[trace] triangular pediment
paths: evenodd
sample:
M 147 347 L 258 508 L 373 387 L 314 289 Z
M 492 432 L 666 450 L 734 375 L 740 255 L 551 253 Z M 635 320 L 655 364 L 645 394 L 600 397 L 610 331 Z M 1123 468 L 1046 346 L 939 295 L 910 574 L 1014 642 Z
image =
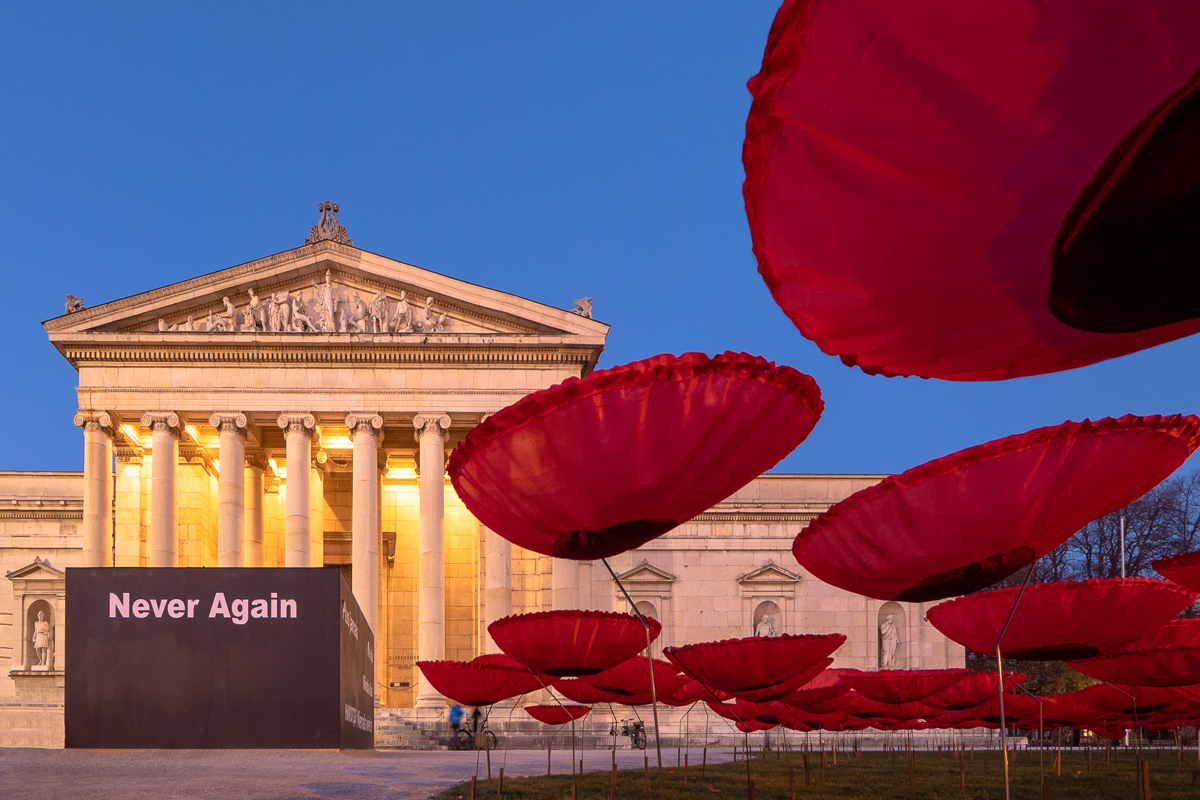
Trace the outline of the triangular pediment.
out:
M 742 576 L 738 580 L 740 584 L 775 583 L 795 583 L 801 581 L 801 576 L 779 566 L 769 561 L 766 565 Z
M 111 302 L 70 312 L 43 323 L 54 340 L 115 336 L 161 337 L 161 342 L 218 341 L 229 343 L 282 336 L 299 343 L 306 337 L 321 337 L 320 341 L 376 341 L 379 336 L 398 341 L 452 341 L 466 337 L 551 337 L 603 341 L 609 326 L 576 311 L 554 308 L 506 293 L 481 287 L 333 241 L 322 241 L 189 280 Z
M 665 582 L 669 583 L 678 580 L 675 576 L 649 564 L 645 559 L 640 564 L 617 577 L 622 583 L 643 583 L 650 582 L 661 583 Z
M 34 562 L 18 569 L 6 572 L 6 577 L 12 580 L 61 580 L 65 579 L 65 573 L 50 566 L 48 562 L 41 561 L 40 557 L 35 557 Z

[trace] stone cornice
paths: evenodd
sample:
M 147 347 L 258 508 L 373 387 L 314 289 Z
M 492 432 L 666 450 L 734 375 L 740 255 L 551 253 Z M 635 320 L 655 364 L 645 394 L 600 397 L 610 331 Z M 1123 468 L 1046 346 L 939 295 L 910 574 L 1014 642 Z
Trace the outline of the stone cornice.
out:
M 81 507 L 74 510 L 69 508 L 56 510 L 18 508 L 12 509 L 0 509 L 0 519 L 54 520 L 81 520 L 84 515 Z
M 604 344 L 543 342 L 537 337 L 528 342 L 497 342 L 494 337 L 468 337 L 476 341 L 443 342 L 397 341 L 402 338 L 414 338 L 411 334 L 395 335 L 359 336 L 357 342 L 344 344 L 329 342 L 330 334 L 302 334 L 270 335 L 274 338 L 286 335 L 287 343 L 263 342 L 264 334 L 222 334 L 219 342 L 170 342 L 167 337 L 181 334 L 139 335 L 140 341 L 104 341 L 92 338 L 82 341 L 56 341 L 55 345 L 72 366 L 130 364 L 171 366 L 193 364 L 278 364 L 338 367 L 363 365 L 422 366 L 445 364 L 459 366 L 566 365 L 583 368 L 585 374 L 596 362 Z
M 820 511 L 768 512 L 740 511 L 710 511 L 702 513 L 693 518 L 690 522 L 725 523 L 785 523 L 806 525 L 820 513 Z

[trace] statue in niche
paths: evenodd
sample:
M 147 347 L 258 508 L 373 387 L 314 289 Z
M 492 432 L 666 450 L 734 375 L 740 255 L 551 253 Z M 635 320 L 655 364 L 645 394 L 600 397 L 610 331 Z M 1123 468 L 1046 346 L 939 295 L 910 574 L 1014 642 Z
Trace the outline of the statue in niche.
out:
M 367 310 L 370 320 L 372 333 L 388 333 L 388 306 L 386 294 L 382 289 L 373 297 L 367 306 Z
M 249 300 L 249 308 L 246 316 L 249 323 L 249 330 L 259 329 L 265 331 L 268 329 L 267 324 L 267 313 L 263 303 L 257 295 L 254 289 L 248 290 Z M 243 331 L 247 327 L 243 325 Z
M 38 610 L 37 619 L 33 626 L 32 642 L 35 653 L 38 658 L 38 666 L 49 667 L 51 654 L 53 632 L 50 624 L 45 618 L 45 612 Z
M 273 295 L 271 299 L 272 305 L 276 310 L 278 330 L 282 332 L 288 332 L 292 330 L 292 296 L 289 290 L 284 290 Z
M 331 278 L 331 271 L 327 269 L 324 284 L 318 284 L 314 279 L 312 283 L 315 290 L 321 328 L 325 332 L 332 333 L 338 330 L 335 319 L 337 308 L 337 303 Z
M 880 668 L 893 668 L 895 664 L 895 659 L 899 641 L 898 627 L 895 622 L 893 614 L 886 614 L 879 626 L 881 641 Z
M 366 333 L 366 306 L 361 300 L 357 292 L 353 292 L 349 303 L 343 308 L 339 328 L 340 332 Z
M 406 299 L 406 292 L 401 291 L 396 309 L 392 319 L 392 327 L 396 333 L 404 333 L 413 331 L 413 316 L 411 308 Z
M 302 299 L 302 292 L 299 292 L 291 298 L 291 317 L 293 321 L 293 330 L 297 332 L 310 331 L 315 331 L 316 329 L 312 319 L 306 312 L 306 307 Z
M 81 298 L 72 294 L 65 294 L 65 313 L 68 314 L 74 313 L 85 309 L 86 307 L 83 303 Z
M 755 627 L 754 635 L 757 637 L 775 637 L 777 633 L 775 626 L 775 620 L 774 616 L 763 616 L 758 622 Z

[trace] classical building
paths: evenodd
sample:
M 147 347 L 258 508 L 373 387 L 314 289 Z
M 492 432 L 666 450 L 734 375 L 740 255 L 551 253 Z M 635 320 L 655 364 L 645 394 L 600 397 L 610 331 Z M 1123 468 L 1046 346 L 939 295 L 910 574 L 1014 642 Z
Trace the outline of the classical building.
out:
M 71 654 L 63 651 L 64 571 L 73 566 L 255 566 L 341 569 L 377 634 L 377 703 L 384 708 L 444 708 L 445 702 L 421 677 L 416 660 L 466 659 L 495 650 L 486 625 L 507 614 L 558 608 L 624 609 L 626 604 L 603 565 L 546 558 L 511 545 L 479 524 L 458 500 L 444 473 L 447 454 L 477 423 L 527 394 L 596 368 L 610 326 L 591 318 L 590 298 L 564 311 L 357 249 L 327 203 L 303 247 L 90 308 L 68 295 L 66 313 L 43 324 L 53 345 L 79 372 L 77 425 L 82 433 L 84 473 L 0 473 L 0 560 L 9 587 L 0 586 L 0 679 L 0 742 L 19 740 L 54 712 Z M 664 623 L 658 646 L 747 635 L 838 631 L 848 635 L 835 664 L 863 668 L 961 666 L 964 652 L 925 623 L 922 604 L 882 603 L 838 590 L 806 574 L 789 553 L 794 535 L 817 513 L 882 476 L 765 475 L 696 519 L 637 550 L 610 560 L 638 605 Z M 50 648 L 34 646 L 39 611 L 51 630 Z

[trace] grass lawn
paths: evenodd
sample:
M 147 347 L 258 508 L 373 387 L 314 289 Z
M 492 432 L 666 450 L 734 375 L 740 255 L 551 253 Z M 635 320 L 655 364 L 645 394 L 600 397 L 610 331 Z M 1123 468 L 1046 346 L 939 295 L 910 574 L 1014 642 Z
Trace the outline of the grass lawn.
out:
M 819 753 L 809 754 L 809 787 L 805 785 L 803 756 L 796 752 L 755 757 L 750 764 L 755 800 L 790 800 L 789 766 L 794 773 L 796 798 L 858 798 L 862 800 L 905 800 L 910 797 L 947 799 L 1004 798 L 1003 767 L 999 751 L 967 753 L 964 762 L 965 789 L 960 781 L 959 763 L 955 753 L 917 752 L 910 795 L 907 753 L 862 752 L 860 766 L 852 753 L 838 753 L 838 766 L 826 766 L 822 779 Z M 1091 750 L 1090 769 L 1085 752 L 1063 752 L 1060 776 L 1053 763 L 1053 750 L 1046 751 L 1045 791 L 1040 790 L 1038 750 L 1014 753 L 1010 767 L 1012 798 L 1101 798 L 1142 800 L 1132 751 L 1114 749 L 1111 765 L 1105 766 L 1105 750 Z M 684 769 L 671 766 L 664 775 L 668 800 L 698 800 L 711 797 L 740 798 L 747 797 L 747 765 L 743 762 L 708 765 L 703 778 L 695 765 L 688 770 L 686 787 Z M 1174 750 L 1148 753 L 1151 799 L 1200 798 L 1200 775 L 1194 750 L 1184 753 L 1182 768 L 1178 768 Z M 571 775 L 505 778 L 503 800 L 565 800 L 571 797 Z M 650 767 L 650 792 L 646 792 L 642 769 L 617 771 L 616 797 L 654 800 L 659 797 L 654 766 Z M 610 797 L 610 772 L 587 772 L 578 786 L 577 800 L 605 800 Z M 434 796 L 434 800 L 470 800 L 471 785 L 469 780 Z M 479 778 L 475 800 L 497 800 L 497 781 Z

